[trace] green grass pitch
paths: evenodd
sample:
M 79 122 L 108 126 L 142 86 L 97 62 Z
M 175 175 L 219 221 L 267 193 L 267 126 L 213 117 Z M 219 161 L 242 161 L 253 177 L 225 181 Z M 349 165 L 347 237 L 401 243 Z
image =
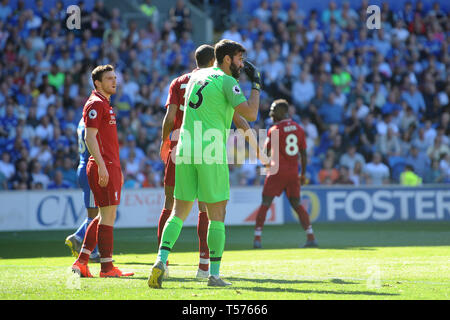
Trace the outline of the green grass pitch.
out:
M 266 226 L 263 235 L 263 249 L 252 250 L 253 227 L 226 227 L 226 246 L 221 269 L 224 278 L 234 285 L 226 288 L 208 288 L 206 282 L 195 279 L 198 261 L 198 243 L 195 227 L 184 228 L 169 258 L 170 266 L 170 278 L 164 281 L 162 289 L 148 289 L 147 280 L 152 265 L 156 257 L 156 229 L 115 229 L 114 260 L 121 269 L 136 272 L 133 278 L 109 279 L 98 278 L 100 264 L 90 264 L 94 279 L 76 278 L 69 269 L 74 260 L 64 244 L 64 239 L 71 231 L 27 232 L 0 232 L 0 299 L 134 299 L 183 300 L 254 300 L 361 299 L 365 300 L 406 299 L 448 300 L 450 295 L 450 222 L 397 222 L 392 223 L 351 223 L 317 224 L 313 225 L 320 248 L 316 249 L 299 249 L 305 240 L 305 234 L 298 225 Z

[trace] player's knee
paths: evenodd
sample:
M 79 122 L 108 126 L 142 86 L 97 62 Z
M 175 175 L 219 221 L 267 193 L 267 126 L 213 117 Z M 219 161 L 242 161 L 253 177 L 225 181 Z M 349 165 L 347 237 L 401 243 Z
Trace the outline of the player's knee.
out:
M 166 197 L 165 199 L 164 208 L 170 210 L 174 209 L 173 208 L 174 202 L 173 198 L 170 198 Z
M 262 205 L 269 207 L 272 203 L 273 199 L 272 197 L 267 197 L 263 196 L 262 203 Z
M 300 202 L 298 198 L 289 198 L 289 201 L 292 207 L 295 209 L 300 205 Z
M 207 212 L 207 209 L 205 203 L 202 202 L 198 202 L 199 211 L 202 212 Z
M 88 214 L 88 218 L 93 219 L 97 217 L 98 215 L 98 208 L 88 208 L 87 210 Z

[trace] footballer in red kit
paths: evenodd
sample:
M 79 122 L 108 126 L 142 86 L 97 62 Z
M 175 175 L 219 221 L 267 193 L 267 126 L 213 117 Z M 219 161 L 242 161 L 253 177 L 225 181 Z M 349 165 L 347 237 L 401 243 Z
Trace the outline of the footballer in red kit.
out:
M 96 128 L 98 131 L 96 138 L 100 151 L 100 153 L 108 169 L 109 177 L 109 184 L 105 187 L 101 187 L 98 183 L 98 166 L 93 156 L 90 156 L 87 166 L 87 174 L 90 187 L 93 192 L 96 205 L 102 207 L 120 204 L 121 186 L 122 176 L 119 155 L 119 148 L 116 123 L 116 116 L 108 100 L 99 92 L 94 90 L 84 107 L 83 114 L 83 118 L 87 128 Z
M 288 113 L 288 104 L 286 100 L 282 99 L 278 99 L 273 102 L 270 108 L 269 116 L 273 119 L 274 125 L 269 129 L 265 147 L 268 153 L 273 148 L 279 149 L 272 154 L 270 166 L 264 184 L 262 195 L 262 202 L 257 214 L 254 235 L 254 248 L 262 248 L 261 241 L 262 231 L 268 210 L 274 198 L 285 192 L 291 204 L 298 216 L 303 228 L 307 234 L 307 241 L 304 247 L 316 247 L 317 245 L 309 218 L 308 214 L 304 208 L 300 203 L 300 186 L 305 183 L 305 175 L 307 159 L 306 150 L 306 141 L 304 129 L 294 121 L 287 117 Z M 300 154 L 301 164 L 301 175 L 298 177 L 298 160 Z M 272 143 L 272 135 L 278 134 L 278 139 Z
M 99 209 L 99 214 L 87 227 L 82 247 L 78 257 L 72 266 L 72 271 L 83 277 L 92 277 L 88 267 L 88 263 L 91 252 L 98 245 L 101 266 L 100 277 L 121 277 L 135 275 L 131 272 L 123 272 L 113 265 L 112 253 L 113 249 L 113 228 L 116 216 L 117 208 L 120 202 L 121 188 L 123 184 L 123 175 L 121 169 L 119 155 L 119 147 L 116 123 L 116 116 L 110 104 L 110 96 L 116 93 L 116 76 L 112 65 L 103 65 L 95 68 L 92 72 L 92 80 L 95 88 L 85 105 L 83 111 L 83 119 L 85 123 L 85 142 L 91 156 L 86 167 L 86 171 L 89 185 L 94 195 L 94 200 Z
M 164 188 L 165 194 L 165 202 L 159 219 L 157 235 L 159 248 L 164 227 L 172 212 L 174 204 L 173 194 L 175 185 L 175 161 L 176 146 L 178 142 L 179 130 L 182 124 L 184 112 L 185 92 L 191 73 L 187 73 L 173 80 L 169 89 L 169 94 L 165 106 L 167 110 L 162 126 L 162 132 L 160 153 L 161 157 L 165 164 Z M 199 212 L 197 230 L 199 241 L 199 265 L 197 273 L 197 278 L 207 278 L 209 275 L 209 251 L 207 243 L 207 236 L 209 221 L 205 204 L 198 202 Z M 205 68 L 212 67 L 215 60 L 213 47 L 208 45 L 200 45 L 195 52 L 195 56 L 197 68 L 191 72 L 194 72 L 200 68 Z M 166 264 L 165 277 L 168 277 L 168 268 Z

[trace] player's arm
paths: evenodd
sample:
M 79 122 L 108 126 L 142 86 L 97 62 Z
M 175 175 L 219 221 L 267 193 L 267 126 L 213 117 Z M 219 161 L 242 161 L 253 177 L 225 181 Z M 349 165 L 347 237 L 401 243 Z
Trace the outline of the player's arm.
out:
M 305 184 L 306 180 L 305 175 L 306 174 L 307 158 L 306 149 L 300 149 L 299 151 L 301 164 L 301 168 L 300 181 L 301 185 Z
M 235 111 L 237 112 L 247 120 L 250 121 L 255 121 L 257 118 L 259 107 L 260 100 L 261 78 L 260 73 L 253 64 L 247 61 L 244 61 L 244 71 L 249 79 L 252 83 L 252 88 L 250 96 L 248 100 L 242 103 L 235 107 Z
M 175 104 L 169 104 L 167 108 L 165 116 L 163 120 L 162 129 L 161 146 L 163 143 L 168 137 L 174 126 L 176 111 L 177 113 L 178 106 Z
M 101 155 L 99 146 L 96 137 L 98 132 L 97 128 L 90 127 L 86 127 L 85 134 L 85 142 L 89 152 L 93 157 L 98 166 L 99 181 L 98 182 L 101 187 L 106 187 L 109 179 L 109 175 L 104 161 Z
M 300 133 L 302 133 L 298 135 L 298 146 L 300 158 L 301 168 L 300 181 L 301 185 L 304 185 L 306 181 L 306 177 L 305 176 L 306 172 L 307 160 L 307 155 L 306 151 L 307 147 L 305 136 L 305 134 L 301 127 L 299 127 Z

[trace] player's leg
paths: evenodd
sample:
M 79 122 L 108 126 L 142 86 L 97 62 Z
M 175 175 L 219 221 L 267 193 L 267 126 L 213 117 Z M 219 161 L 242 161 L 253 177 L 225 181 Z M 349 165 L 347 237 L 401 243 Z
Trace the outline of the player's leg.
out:
M 301 203 L 299 198 L 294 198 L 290 197 L 289 200 L 290 204 L 297 214 L 301 224 L 307 235 L 307 241 L 304 247 L 317 247 L 317 244 L 312 226 L 310 222 L 309 216 L 305 209 Z
M 158 223 L 158 232 L 157 230 L 158 246 L 158 248 L 161 242 L 161 238 L 164 227 L 172 212 L 173 207 L 174 203 L 173 192 L 174 194 L 174 186 L 164 185 L 165 198 L 164 205 Z
M 86 171 L 86 166 L 82 166 L 77 169 L 78 184 L 82 188 L 83 192 L 83 197 L 85 206 L 87 210 L 87 217 L 79 227 L 76 232 L 70 235 L 66 238 L 65 243 L 70 249 L 74 257 L 78 257 L 83 243 L 87 228 L 92 221 L 98 214 L 98 209 L 95 205 L 94 196 L 89 186 Z M 98 251 L 97 247 L 91 253 L 90 260 L 94 262 L 99 262 L 99 258 Z
M 309 216 L 307 212 L 303 206 L 300 202 L 300 183 L 298 178 L 294 177 L 289 183 L 287 187 L 286 192 L 287 196 L 292 207 L 297 214 L 301 224 L 307 235 L 307 241 L 304 247 L 317 247 L 317 241 L 316 243 L 314 232 L 311 225 Z
M 97 235 L 98 245 L 100 253 L 101 258 L 100 259 L 101 266 L 100 277 L 111 277 L 132 276 L 134 273 L 125 273 L 121 271 L 113 265 L 113 261 L 112 257 L 113 253 L 113 239 L 114 223 L 116 218 L 117 210 L 117 205 L 111 205 L 109 206 L 100 207 L 100 216 L 98 226 Z
M 171 159 L 171 155 L 172 151 L 169 151 L 167 156 L 165 168 L 164 183 L 164 189 L 165 195 L 164 206 L 161 213 L 158 224 L 158 229 L 157 233 L 158 241 L 158 248 L 161 241 L 162 232 L 164 228 L 165 224 L 167 220 L 170 216 L 172 212 L 174 203 L 174 197 L 175 175 L 175 165 Z
M 208 280 L 208 286 L 222 286 L 231 285 L 231 283 L 223 281 L 220 277 L 220 267 L 225 244 L 225 226 L 224 222 L 226 211 L 227 200 L 226 200 L 214 203 L 206 203 L 209 220 L 209 226 L 208 230 L 207 241 L 210 252 L 210 276 Z
M 69 248 L 71 251 L 73 256 L 76 257 L 79 255 L 81 248 L 86 232 L 87 228 L 92 221 L 97 215 L 98 213 L 98 209 L 96 208 L 93 209 L 89 208 L 87 210 L 87 217 L 82 223 L 76 231 L 76 232 L 70 235 L 65 239 L 65 243 Z
M 82 277 L 92 277 L 89 270 L 88 266 L 89 259 L 92 252 L 97 245 L 97 236 L 98 226 L 100 215 L 93 219 L 86 229 L 86 233 L 84 239 L 80 252 L 77 259 L 72 266 L 72 271 L 78 273 Z
M 98 201 L 99 207 L 100 217 L 98 225 L 97 235 L 97 239 L 100 256 L 101 269 L 100 273 L 100 277 L 112 277 L 131 276 L 135 274 L 131 272 L 127 273 L 123 272 L 113 265 L 113 261 L 112 257 L 113 253 L 113 238 L 114 225 L 117 213 L 117 208 L 120 203 L 122 180 L 121 182 L 122 173 L 120 168 L 112 166 L 107 166 L 109 177 L 108 185 L 104 188 L 100 188 L 101 194 L 99 195 L 94 192 L 95 197 L 101 199 Z
M 229 179 L 229 170 L 227 164 L 198 164 L 198 177 L 199 181 L 198 192 L 198 197 L 199 201 L 205 202 L 209 220 L 209 224 L 207 238 L 207 243 L 210 253 L 210 275 L 208 279 L 208 286 L 225 286 L 232 284 L 223 280 L 219 276 L 221 261 L 225 245 L 225 225 L 224 223 L 226 211 L 226 206 L 229 199 L 230 192 Z
M 209 221 L 206 207 L 205 203 L 198 201 L 199 210 L 198 223 L 197 228 L 197 232 L 199 240 L 199 267 L 197 273 L 197 278 L 207 278 L 209 275 L 209 250 L 207 242 L 208 229 L 209 225 Z
M 274 175 L 270 175 L 266 176 L 264 183 L 262 194 L 262 202 L 257 214 L 255 225 L 254 234 L 254 248 L 261 248 L 262 246 L 261 242 L 262 236 L 262 231 L 265 221 L 267 213 L 274 198 L 280 195 L 283 191 L 285 187 L 286 179 L 279 174 Z
M 176 174 L 174 194 L 175 198 L 174 207 L 174 211 L 166 222 L 161 238 L 161 244 L 160 244 L 156 261 L 152 268 L 148 281 L 148 286 L 152 288 L 161 288 L 163 276 L 164 276 L 164 266 L 168 259 L 169 254 L 178 238 L 184 222 L 192 208 L 194 202 L 197 197 L 197 175 L 196 168 L 190 165 L 184 164 L 180 164 L 176 166 Z
M 88 219 L 89 225 L 96 216 L 99 215 L 99 210 L 96 206 L 96 208 L 89 208 L 87 209 L 88 213 Z M 100 263 L 100 256 L 98 248 L 96 245 L 90 256 L 90 262 Z M 87 226 L 86 229 L 87 231 Z
M 258 210 L 258 212 L 256 218 L 254 233 L 254 243 L 253 247 L 256 248 L 262 248 L 261 239 L 262 241 L 262 232 L 268 211 L 273 201 L 274 197 L 275 196 L 271 196 L 263 195 L 262 198 L 262 202 Z
M 165 271 L 165 266 L 168 260 L 168 257 L 180 234 L 184 221 L 190 213 L 194 202 L 190 201 L 175 199 L 174 212 L 168 220 L 163 231 L 161 239 L 161 244 L 158 251 L 157 259 L 152 268 L 151 273 L 148 279 L 148 286 L 152 288 L 161 288 L 163 278 Z

